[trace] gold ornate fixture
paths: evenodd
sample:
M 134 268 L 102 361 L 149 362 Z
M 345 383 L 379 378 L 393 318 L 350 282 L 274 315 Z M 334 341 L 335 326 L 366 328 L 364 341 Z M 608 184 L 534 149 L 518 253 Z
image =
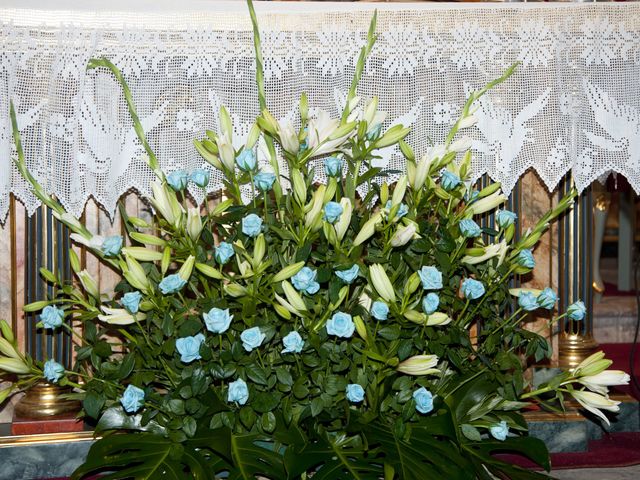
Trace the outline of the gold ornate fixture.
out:
M 72 389 L 68 387 L 61 387 L 57 385 L 46 383 L 40 383 L 28 390 L 26 394 L 15 407 L 15 412 L 16 416 L 23 418 L 35 419 L 53 417 L 68 414 L 75 414 L 80 410 L 81 406 L 79 401 L 60 398 L 61 395 L 71 393 Z

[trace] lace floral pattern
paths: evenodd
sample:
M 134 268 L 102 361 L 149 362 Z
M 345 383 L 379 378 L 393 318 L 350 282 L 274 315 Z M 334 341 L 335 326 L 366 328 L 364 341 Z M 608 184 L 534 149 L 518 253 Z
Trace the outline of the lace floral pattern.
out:
M 364 98 L 379 95 L 381 110 L 388 112 L 384 128 L 400 123 L 414 128 L 408 140 L 419 155 L 442 140 L 445 130 L 454 122 L 467 95 L 494 78 L 516 60 L 522 64 L 510 81 L 487 94 L 479 105 L 477 125 L 469 130 L 475 152 L 472 170 L 476 178 L 487 172 L 509 192 L 520 174 L 533 167 L 551 190 L 570 169 L 580 190 L 610 170 L 620 172 L 640 191 L 640 4 L 577 4 L 551 7 L 513 5 L 468 7 L 447 6 L 432 10 L 409 7 L 378 12 L 378 40 L 369 59 L 358 92 Z M 212 14 L 204 12 L 149 17 L 133 25 L 112 13 L 109 23 L 97 26 L 91 14 L 71 15 L 67 21 L 33 26 L 32 11 L 0 9 L 0 111 L 7 112 L 10 98 L 15 104 L 30 167 L 50 192 L 54 192 L 73 215 L 80 215 L 90 195 L 112 213 L 119 197 L 132 187 L 146 194 L 153 176 L 147 168 L 119 87 L 106 71 L 85 70 L 92 57 L 108 56 L 122 71 L 131 88 L 143 127 L 164 169 L 197 169 L 204 164 L 192 145 L 193 136 L 202 137 L 206 129 L 217 129 L 217 110 L 225 104 L 234 120 L 236 148 L 242 145 L 258 112 L 252 37 L 247 13 Z M 302 92 L 308 92 L 311 113 L 321 109 L 339 116 L 374 6 L 350 10 L 260 14 L 268 105 L 275 117 L 297 122 L 295 106 Z M 9 160 L 13 153 L 10 124 L 7 113 L 0 117 L 0 220 L 6 216 L 11 191 L 33 212 L 38 204 Z M 400 152 L 396 148 L 380 150 L 377 165 L 397 171 L 405 168 Z M 221 177 L 212 171 L 210 190 L 221 188 Z

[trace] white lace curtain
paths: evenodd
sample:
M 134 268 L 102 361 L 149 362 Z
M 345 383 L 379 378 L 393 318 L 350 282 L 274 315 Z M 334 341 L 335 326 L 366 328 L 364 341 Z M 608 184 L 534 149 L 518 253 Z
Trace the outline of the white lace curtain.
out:
M 419 154 L 443 138 L 469 91 L 479 88 L 517 60 L 522 63 L 515 76 L 483 98 L 477 113 L 480 122 L 470 130 L 475 151 L 473 170 L 475 177 L 487 173 L 509 191 L 526 169 L 534 168 L 550 190 L 570 169 L 580 190 L 612 169 L 623 174 L 640 192 L 640 6 L 636 3 L 459 5 L 390 4 L 256 4 L 262 32 L 269 109 L 278 118 L 297 118 L 296 105 L 301 92 L 307 92 L 311 107 L 339 115 L 372 14 L 378 7 L 378 41 L 370 57 L 359 88 L 361 97 L 380 96 L 380 108 L 388 113 L 386 127 L 399 123 L 414 127 L 408 140 Z M 191 142 L 208 128 L 217 129 L 217 109 L 227 105 L 234 121 L 237 144 L 241 144 L 258 112 L 250 21 L 243 4 L 186 0 L 179 13 L 166 1 L 141 4 L 150 10 L 134 12 L 124 0 L 86 5 L 83 11 L 53 10 L 26 0 L 13 0 L 17 8 L 0 8 L 0 218 L 5 219 L 11 191 L 32 211 L 39 205 L 10 162 L 13 150 L 8 110 L 10 98 L 18 108 L 18 119 L 30 168 L 51 193 L 55 193 L 70 212 L 79 217 L 88 198 L 92 197 L 108 211 L 113 211 L 118 198 L 131 187 L 147 194 L 152 175 L 145 164 L 119 87 L 107 71 L 85 71 L 89 58 L 107 56 L 121 69 L 131 88 L 146 133 L 165 170 L 200 168 L 203 163 Z M 379 164 L 395 171 L 404 169 L 401 154 L 393 148 L 382 151 Z M 221 187 L 221 178 L 213 171 L 210 191 Z

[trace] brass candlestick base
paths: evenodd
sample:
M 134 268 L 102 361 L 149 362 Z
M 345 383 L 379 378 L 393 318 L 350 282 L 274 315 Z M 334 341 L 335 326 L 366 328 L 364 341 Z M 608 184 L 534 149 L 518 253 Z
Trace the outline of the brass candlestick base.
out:
M 60 399 L 60 395 L 73 392 L 70 387 L 62 387 L 54 384 L 44 383 L 39 383 L 28 391 L 24 397 L 18 403 L 15 408 L 15 414 L 20 417 L 34 419 L 52 417 L 66 414 L 77 413 L 81 408 L 80 402 L 76 400 Z
M 559 352 L 559 363 L 561 367 L 575 368 L 578 364 L 596 351 L 598 346 L 596 342 L 590 334 L 584 335 L 564 333 L 560 335 Z

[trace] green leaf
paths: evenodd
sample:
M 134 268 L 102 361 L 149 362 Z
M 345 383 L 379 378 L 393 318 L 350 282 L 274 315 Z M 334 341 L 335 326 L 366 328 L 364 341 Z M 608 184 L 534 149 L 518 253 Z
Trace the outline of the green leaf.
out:
M 464 436 L 468 439 L 472 441 L 480 442 L 482 440 L 480 432 L 473 426 L 468 424 L 462 424 L 461 426 L 461 430 Z
M 92 417 L 97 419 L 99 415 L 100 411 L 104 405 L 105 401 L 103 397 L 97 393 L 93 391 L 89 391 L 86 395 L 83 401 L 83 407 L 88 416 Z
M 112 407 L 104 411 L 97 424 L 95 430 L 97 433 L 109 430 L 135 430 L 149 432 L 156 434 L 160 434 L 165 433 L 165 429 L 156 422 L 152 420 L 144 426 L 142 422 L 142 415 L 138 414 L 134 415 L 127 414 L 121 407 Z

